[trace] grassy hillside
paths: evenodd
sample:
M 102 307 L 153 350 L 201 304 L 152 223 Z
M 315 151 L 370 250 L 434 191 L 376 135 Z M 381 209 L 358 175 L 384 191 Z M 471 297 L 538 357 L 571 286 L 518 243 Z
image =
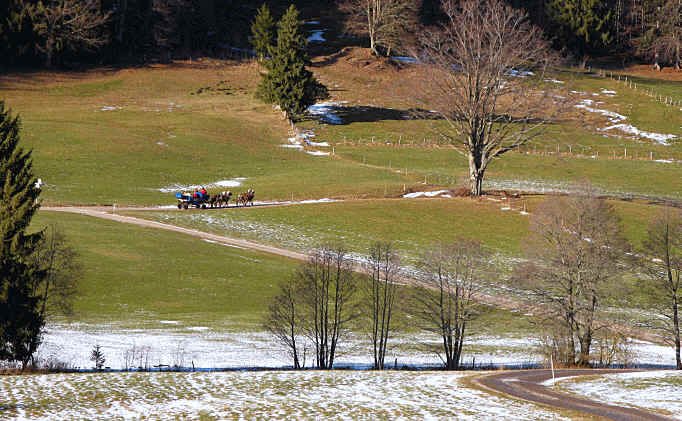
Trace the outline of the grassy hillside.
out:
M 524 208 L 532 214 L 541 197 L 502 200 L 498 197 L 472 201 L 467 198 L 431 199 L 368 200 L 295 206 L 256 208 L 246 210 L 228 209 L 209 211 L 135 212 L 138 216 L 206 231 L 229 235 L 303 251 L 309 250 L 324 242 L 343 242 L 352 251 L 364 254 L 375 240 L 392 241 L 411 262 L 429 245 L 438 241 L 454 241 L 460 237 L 477 239 L 494 251 L 508 257 L 517 257 L 522 254 L 523 242 L 529 233 L 529 216 L 520 213 Z M 646 233 L 646 225 L 659 208 L 643 203 L 611 201 L 622 220 L 625 235 L 638 246 Z
M 300 150 L 281 147 L 292 134 L 279 114 L 252 96 L 259 79 L 257 64 L 208 60 L 138 69 L 92 71 L 84 73 L 31 73 L 0 76 L 0 96 L 23 120 L 23 145 L 34 149 L 36 174 L 46 182 L 43 199 L 50 202 L 102 204 L 172 204 L 172 195 L 159 189 L 206 184 L 246 177 L 236 189 L 256 188 L 258 198 L 277 199 L 335 197 L 380 197 L 394 195 L 430 176 L 429 183 L 448 186 L 466 183 L 466 161 L 446 145 L 436 145 L 433 128 L 442 122 L 407 119 L 407 85 L 401 81 L 419 76 L 413 67 L 369 59 L 363 49 L 346 49 L 337 54 L 316 58 L 315 73 L 330 88 L 333 101 L 346 101 L 335 110 L 344 124 L 320 124 L 316 118 L 300 123 L 298 128 L 315 131 L 314 141 L 331 143 L 330 147 L 306 146 L 307 152 L 336 152 L 334 156 L 312 156 Z M 603 115 L 578 110 L 551 126 L 534 142 L 492 164 L 489 170 L 490 188 L 525 187 L 532 184 L 550 186 L 587 179 L 607 191 L 680 199 L 679 183 L 670 182 L 679 176 L 682 157 L 680 119 L 682 113 L 616 81 L 568 70 L 552 75 L 565 83 L 559 87 L 566 92 L 575 91 L 575 101 L 590 99 L 604 103 L 595 107 L 627 116 L 627 122 L 642 130 L 679 136 L 663 146 L 645 138 L 636 139 L 613 130 L 599 131 L 610 124 Z M 646 83 L 681 93 L 682 83 L 648 79 Z M 650 158 L 678 161 L 673 163 L 648 162 Z M 390 170 L 407 167 L 407 176 Z M 602 89 L 616 92 L 615 96 L 603 94 Z M 628 159 L 622 159 L 627 148 Z
M 175 66 L 80 74 L 32 74 L 0 77 L 0 96 L 23 120 L 23 146 L 34 149 L 36 174 L 47 184 L 42 198 L 48 202 L 154 204 L 173 202 L 172 196 L 157 189 L 178 185 L 209 185 L 214 182 L 242 177 L 246 178 L 243 189 L 255 187 L 259 198 L 302 198 L 360 194 L 371 190 L 378 183 L 395 188 L 406 181 L 399 175 L 342 162 L 281 147 L 289 135 L 288 127 L 270 107 L 254 100 L 252 92 L 258 79 L 258 68 L 251 64 L 239 66 L 212 62 L 188 66 Z
M 41 211 L 34 220 L 33 226 L 37 229 L 55 223 L 64 233 L 80 255 L 79 260 L 83 268 L 78 297 L 75 303 L 75 316 L 70 320 L 86 323 L 113 323 L 124 327 L 147 328 L 162 328 L 161 320 L 175 320 L 183 324 L 208 323 L 216 327 L 233 329 L 260 323 L 263 312 L 281 280 L 294 271 L 298 263 L 284 258 L 210 243 L 184 235 L 151 228 L 144 228 L 83 216 Z

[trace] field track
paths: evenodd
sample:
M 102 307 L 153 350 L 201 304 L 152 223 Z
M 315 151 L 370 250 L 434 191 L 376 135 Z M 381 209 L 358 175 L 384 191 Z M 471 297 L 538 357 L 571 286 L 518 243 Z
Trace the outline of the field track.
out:
M 120 215 L 113 212 L 111 207 L 42 207 L 41 210 L 73 213 L 105 219 L 113 221 L 147 227 L 172 231 L 231 246 L 239 247 L 282 256 L 297 260 L 304 261 L 308 259 L 308 255 L 292 251 L 225 236 L 195 230 L 129 216 Z M 157 210 L 160 208 L 117 208 L 117 210 Z M 186 212 L 191 212 L 195 210 L 186 210 Z
M 557 392 L 541 384 L 546 381 L 552 379 L 552 370 L 526 370 L 502 372 L 473 379 L 473 383 L 485 390 L 501 393 L 516 398 L 552 407 L 587 413 L 593 416 L 620 421 L 630 420 L 637 421 L 670 421 L 672 418 L 639 409 L 623 407 L 605 404 L 563 393 Z M 563 369 L 555 371 L 555 376 L 559 378 L 586 375 L 596 375 L 626 373 L 638 370 L 590 369 Z
M 303 262 L 308 260 L 310 256 L 304 253 L 299 252 L 246 240 L 197 230 L 135 217 L 117 214 L 118 211 L 173 210 L 180 212 L 198 212 L 217 211 L 221 209 L 198 209 L 178 210 L 174 208 L 146 207 L 127 207 L 115 208 L 104 206 L 45 206 L 40 209 L 46 211 L 73 213 L 145 227 L 172 231 L 229 246 L 252 250 L 285 257 Z M 507 310 L 520 310 L 526 312 L 537 312 L 542 310 L 538 307 L 522 303 L 515 299 L 497 294 L 492 294 L 476 291 L 475 298 L 478 302 Z M 659 339 L 647 331 L 622 325 L 623 330 L 633 337 L 650 342 L 655 342 Z M 300 206 L 306 204 L 299 202 L 266 202 L 254 204 L 253 208 L 268 206 Z M 413 278 L 401 278 L 400 282 L 413 285 L 419 285 L 423 282 Z M 368 274 L 367 270 L 363 265 L 355 263 L 353 270 L 359 273 Z M 245 210 L 253 207 L 243 207 L 229 206 L 230 211 Z M 225 210 L 229 208 L 221 208 Z

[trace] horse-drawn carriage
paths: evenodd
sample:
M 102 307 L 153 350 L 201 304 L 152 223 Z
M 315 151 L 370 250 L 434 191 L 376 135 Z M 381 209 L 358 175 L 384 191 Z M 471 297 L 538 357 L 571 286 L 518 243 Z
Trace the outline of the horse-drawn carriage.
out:
M 202 187 L 202 191 L 196 191 L 193 193 L 186 192 L 182 193 L 175 193 L 178 209 L 187 209 L 191 207 L 205 209 L 209 207 L 213 208 L 216 207 L 220 208 L 224 206 L 229 208 L 229 202 L 232 196 L 232 191 L 224 191 L 214 195 L 210 195 Z M 241 204 L 245 206 L 250 203 L 252 206 L 255 191 L 250 189 L 245 193 L 239 194 L 237 200 L 237 207 Z

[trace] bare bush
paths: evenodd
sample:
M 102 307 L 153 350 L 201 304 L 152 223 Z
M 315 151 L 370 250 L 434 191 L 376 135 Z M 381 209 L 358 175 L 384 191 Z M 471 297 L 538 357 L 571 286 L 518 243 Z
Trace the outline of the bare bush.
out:
M 615 324 L 602 309 L 603 301 L 616 293 L 619 280 L 624 270 L 625 252 L 630 248 L 623 235 L 620 220 L 609 203 L 596 197 L 588 190 L 583 194 L 572 197 L 551 198 L 544 201 L 534 213 L 531 222 L 531 234 L 524 250 L 529 260 L 518 267 L 515 276 L 531 293 L 544 312 L 545 329 L 550 328 L 553 334 L 554 357 L 559 361 L 568 365 L 589 365 L 591 348 L 595 337 L 607 330 L 617 330 Z
M 342 247 L 325 246 L 312 254 L 309 260 L 297 271 L 292 279 L 281 284 L 279 294 L 273 299 L 263 326 L 285 347 L 292 358 L 296 368 L 301 367 L 301 351 L 303 351 L 303 364 L 305 364 L 306 343 L 302 343 L 301 334 L 315 350 L 315 366 L 321 369 L 332 369 L 338 350 L 338 345 L 349 329 L 349 323 L 358 317 L 357 305 L 352 301 L 357 288 L 351 262 Z
M 65 49 L 70 49 L 76 51 L 81 48 L 91 50 L 103 46 L 109 38 L 103 29 L 110 16 L 109 12 L 103 15 L 100 11 L 100 2 L 96 0 L 46 0 L 39 2 L 33 6 L 29 6 L 29 12 L 35 24 L 33 29 L 42 39 L 42 43 L 38 45 L 38 49 L 45 55 L 45 64 L 49 69 L 52 65 L 54 55 Z
M 415 29 L 418 21 L 417 16 L 421 1 L 417 0 L 343 0 L 339 8 L 347 14 L 346 29 L 357 34 L 368 35 L 371 53 L 379 56 L 381 47 L 389 57 L 393 48 L 400 47 L 409 31 Z
M 371 248 L 367 265 L 367 269 L 371 277 L 363 286 L 365 310 L 369 324 L 369 334 L 373 349 L 374 369 L 383 370 L 388 342 L 393 326 L 394 305 L 399 291 L 399 286 L 395 283 L 400 275 L 400 264 L 399 259 L 391 243 L 376 242 Z
M 421 267 L 428 276 L 427 285 L 416 289 L 413 295 L 412 302 L 408 309 L 418 322 L 418 327 L 439 336 L 442 341 L 440 356 L 447 370 L 459 369 L 463 345 L 469 325 L 480 314 L 479 305 L 474 299 L 475 294 L 482 282 L 487 281 L 492 269 L 489 262 L 489 254 L 478 242 L 465 239 L 459 239 L 451 244 L 440 243 L 434 246 L 421 257 Z
M 682 304 L 682 282 L 680 276 L 682 269 L 682 213 L 677 209 L 665 209 L 651 221 L 648 230 L 648 234 L 636 262 L 636 267 L 644 276 L 640 283 L 649 301 L 649 305 L 660 317 L 653 318 L 647 322 L 648 327 L 662 334 L 664 341 L 674 346 L 675 350 L 677 368 L 682 370 L 680 335 L 680 308 Z
M 268 308 L 268 312 L 265 320 L 263 324 L 264 329 L 272 334 L 281 345 L 285 348 L 293 363 L 294 369 L 299 369 L 305 366 L 305 358 L 302 359 L 301 353 L 305 354 L 305 340 L 302 336 L 304 323 L 302 305 L 299 300 L 302 295 L 300 277 L 295 275 L 280 284 L 280 288 L 279 292 L 273 299 Z

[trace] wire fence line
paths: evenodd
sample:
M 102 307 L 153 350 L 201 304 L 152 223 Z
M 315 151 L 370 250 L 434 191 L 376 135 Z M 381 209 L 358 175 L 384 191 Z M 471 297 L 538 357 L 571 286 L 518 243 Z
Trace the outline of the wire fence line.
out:
M 675 106 L 682 107 L 682 98 L 676 98 L 671 95 L 664 95 L 655 91 L 653 87 L 648 87 L 644 86 L 640 83 L 634 82 L 631 76 L 606 71 L 601 69 L 597 69 L 596 74 L 601 77 L 610 79 L 621 83 L 625 86 L 635 90 L 643 92 L 646 95 L 667 106 Z

